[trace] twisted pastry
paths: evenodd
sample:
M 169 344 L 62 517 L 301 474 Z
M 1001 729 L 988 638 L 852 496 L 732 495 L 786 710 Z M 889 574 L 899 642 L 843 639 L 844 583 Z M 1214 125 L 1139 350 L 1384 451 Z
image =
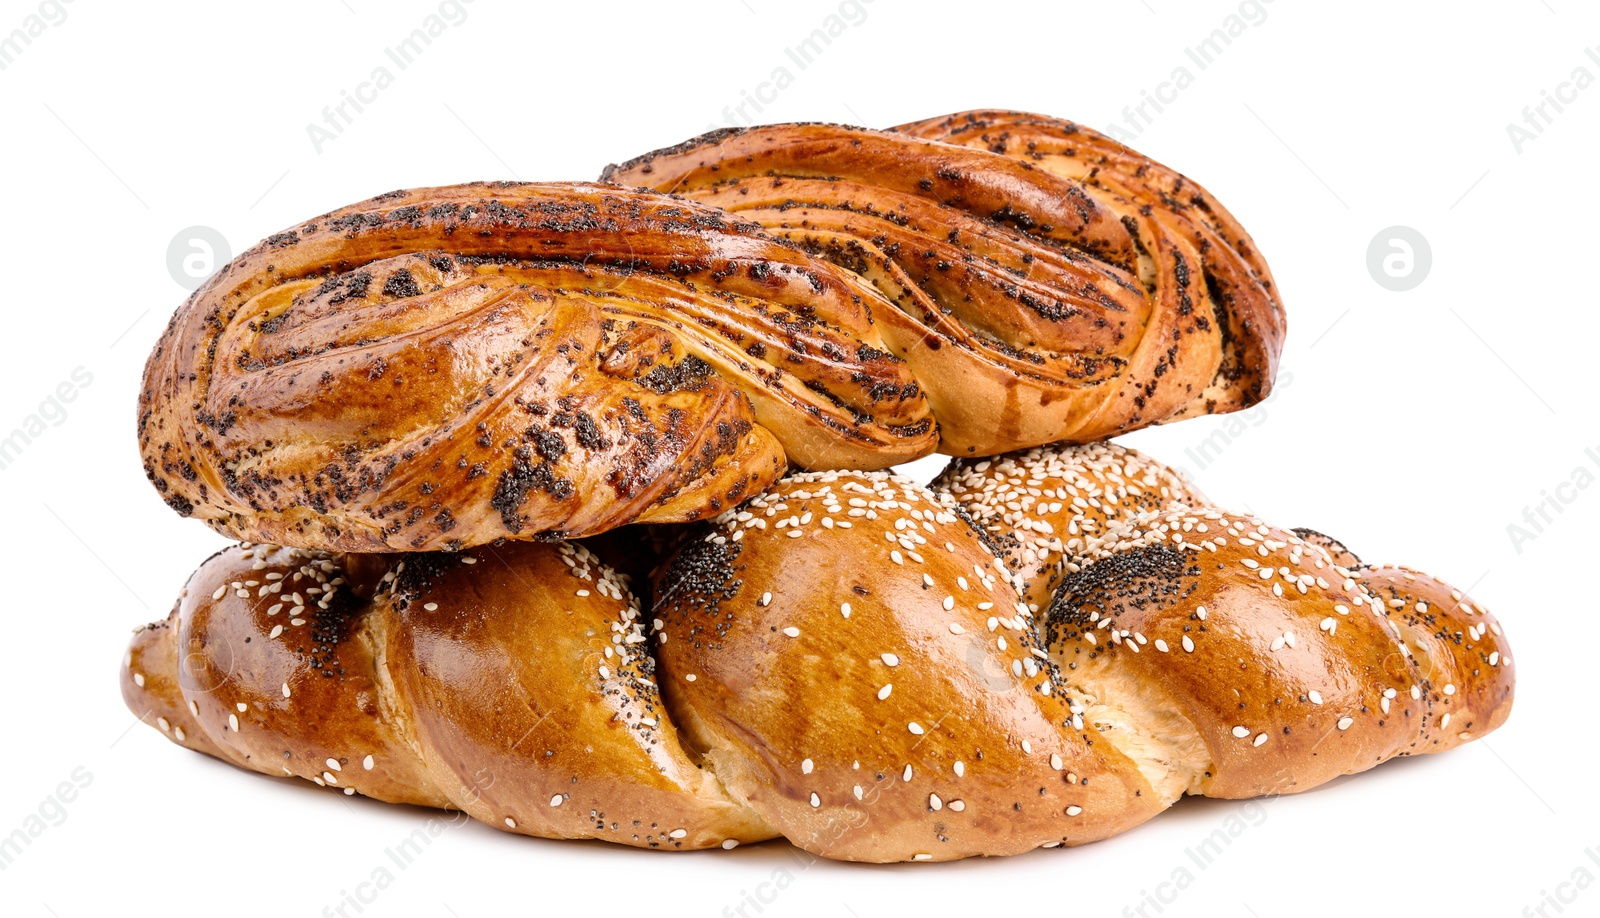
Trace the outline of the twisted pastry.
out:
M 943 430 L 941 450 L 956 456 L 985 455 L 1057 441 L 1087 442 L 1178 418 L 1249 407 L 1269 393 L 1285 329 L 1271 273 L 1243 229 L 1211 195 L 1182 176 L 1091 130 L 1046 116 L 984 112 L 948 116 L 883 132 L 825 124 L 790 124 L 718 131 L 606 168 L 602 180 L 656 188 L 718 205 L 866 278 L 898 308 L 875 315 L 891 348 L 922 380 L 960 376 L 963 386 L 927 386 L 929 402 Z
M 698 519 L 735 504 L 781 475 L 786 461 L 876 467 L 930 453 L 938 439 L 917 378 L 882 347 L 868 304 L 878 296 L 857 277 L 759 234 L 754 226 L 709 207 L 658 195 L 597 186 L 495 183 L 395 192 L 333 212 L 265 240 L 224 267 L 179 309 L 146 366 L 138 430 L 147 474 L 171 507 L 233 537 L 328 550 L 367 551 L 461 549 L 503 538 L 582 536 L 629 523 Z
M 1151 217 L 1172 232 L 1188 240 L 1201 255 L 1205 281 L 1225 343 L 1215 381 L 1206 396 L 1172 418 L 1241 409 L 1263 399 L 1271 389 L 1285 329 L 1285 317 L 1269 267 L 1245 229 L 1217 199 L 1194 181 L 1081 124 L 1041 115 L 1010 111 L 978 110 L 905 124 L 891 129 L 911 136 L 987 150 L 1023 161 L 1083 188 L 1087 194 L 1120 202 L 1161 203 L 1148 211 Z
M 1099 173 L 1081 177 L 1082 154 L 1057 144 L 1035 164 L 969 146 L 961 128 L 944 131 L 955 143 L 814 124 L 715 135 L 607 171 L 611 179 L 673 187 L 702 202 L 596 185 L 492 183 L 395 192 L 333 212 L 262 241 L 221 270 L 177 312 L 146 366 L 138 427 L 147 475 L 170 506 L 236 538 L 335 551 L 459 550 L 504 538 L 580 538 L 630 523 L 703 519 L 761 490 L 790 463 L 803 467 L 879 469 L 939 450 L 969 457 L 1061 440 L 1082 441 L 1199 412 L 1236 410 L 1267 394 L 1283 332 L 1269 273 L 1235 222 L 1203 192 L 1125 149 Z
M 1514 680 L 1508 648 L 1493 617 L 1448 585 L 1406 569 L 1366 567 L 1339 543 L 1205 506 L 1160 464 L 1110 445 L 964 461 L 934 490 L 876 471 L 793 474 L 701 527 L 656 574 L 650 613 L 628 582 L 575 543 L 510 543 L 446 555 L 334 555 L 257 545 L 230 549 L 202 565 L 168 620 L 137 631 L 122 676 L 126 703 L 177 742 L 265 773 L 292 775 L 379 799 L 457 807 L 492 825 L 531 836 L 599 838 L 666 850 L 732 845 L 780 835 L 820 856 L 861 861 L 944 860 L 1090 842 L 1142 823 L 1186 793 L 1229 798 L 1300 791 L 1399 755 L 1442 751 L 1499 727 L 1509 712 Z M 1026 601 L 1041 580 L 1056 583 L 1042 614 Z M 1076 527 L 1080 535 L 1037 549 L 1040 534 Z

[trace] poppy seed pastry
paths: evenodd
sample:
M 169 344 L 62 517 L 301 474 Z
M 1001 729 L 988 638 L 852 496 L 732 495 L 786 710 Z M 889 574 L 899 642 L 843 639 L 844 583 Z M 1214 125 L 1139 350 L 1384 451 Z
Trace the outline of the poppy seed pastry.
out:
M 779 836 L 821 857 L 868 862 L 936 861 L 1084 844 L 1136 827 L 1187 794 L 1232 798 L 1303 791 L 1399 755 L 1441 752 L 1495 730 L 1509 715 L 1515 681 L 1508 643 L 1493 616 L 1449 585 L 1403 568 L 1364 566 L 1336 542 L 1176 498 L 1174 472 L 1130 451 L 1070 446 L 1029 451 L 961 470 L 959 498 L 945 486 L 925 487 L 878 470 L 794 473 L 695 528 L 646 584 L 619 574 L 580 542 L 507 542 L 451 553 L 355 556 L 251 544 L 228 549 L 201 565 L 168 619 L 136 631 L 121 673 L 125 703 L 175 742 L 263 773 L 302 778 L 341 792 L 457 809 L 505 831 L 551 838 L 594 838 L 659 850 L 729 847 Z M 1004 540 L 1007 526 L 1042 520 L 1060 531 L 1093 518 L 1096 532 L 1052 548 L 1044 565 Z M 1040 613 L 1024 601 L 1041 579 L 1055 584 Z M 1021 506 L 1027 517 L 987 514 L 983 503 Z M 625 530 L 601 548 L 620 551 Z
M 1284 316 L 1272 274 L 1253 242 L 1220 202 L 1193 181 L 1092 130 L 1064 120 L 1018 113 L 971 112 L 881 131 L 827 124 L 785 124 L 720 130 L 606 168 L 603 181 L 645 186 L 717 205 L 869 280 L 894 307 L 874 314 L 891 349 L 923 380 L 961 378 L 961 386 L 924 386 L 942 430 L 941 451 L 959 457 L 988 455 L 1060 441 L 1093 442 L 1153 424 L 1249 407 L 1269 394 L 1283 341 Z

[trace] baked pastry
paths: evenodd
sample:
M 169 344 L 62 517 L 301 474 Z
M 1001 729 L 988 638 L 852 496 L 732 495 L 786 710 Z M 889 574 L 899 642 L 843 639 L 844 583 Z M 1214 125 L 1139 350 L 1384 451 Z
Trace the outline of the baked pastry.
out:
M 1399 568 L 1368 568 L 1327 537 L 1301 535 L 1210 507 L 1169 502 L 1143 513 L 1148 483 L 1181 481 L 1173 472 L 1113 446 L 1040 450 L 952 471 L 962 499 L 876 471 L 793 474 L 701 527 L 655 575 L 649 612 L 642 591 L 578 544 L 509 542 L 461 552 L 403 556 L 339 555 L 261 545 L 233 547 L 202 564 L 168 620 L 136 631 L 121 677 L 127 705 L 177 742 L 267 774 L 291 775 L 380 799 L 458 808 L 507 831 L 550 837 L 598 838 L 665 850 L 729 846 L 779 835 L 820 856 L 861 861 L 943 860 L 1089 842 L 1136 826 L 1187 793 L 1230 798 L 1301 791 L 1399 755 L 1438 752 L 1497 728 L 1509 712 L 1514 679 L 1508 647 L 1492 615 L 1443 583 Z M 1027 563 L 1003 530 L 1083 525 L 1087 506 L 1104 525 Z M 1023 599 L 1039 579 L 1058 581 L 1044 612 L 1036 615 Z
M 1023 113 L 972 112 L 880 131 L 826 124 L 789 124 L 719 130 L 605 169 L 603 181 L 646 186 L 717 205 L 871 281 L 896 308 L 873 313 L 891 349 L 923 380 L 961 378 L 962 386 L 924 386 L 943 430 L 941 450 L 958 457 L 984 455 L 1060 441 L 1089 442 L 1192 415 L 1237 410 L 1265 398 L 1271 388 L 1285 331 L 1273 276 L 1247 233 L 1216 199 L 1192 181 L 1103 135 L 1071 122 Z
M 1066 571 L 1066 564 L 1117 525 L 1133 521 L 1139 514 L 1178 507 L 1204 506 L 1209 503 L 1197 489 L 1174 470 L 1131 449 L 1112 443 L 1096 443 L 1069 449 L 1051 446 L 990 458 L 950 463 L 931 486 L 950 495 L 998 550 L 1023 601 L 1034 615 L 1044 611 Z
M 146 365 L 138 430 L 147 475 L 171 507 L 235 538 L 332 551 L 454 551 L 501 539 L 582 537 L 634 522 L 676 522 L 711 516 L 770 485 L 790 463 L 805 468 L 882 468 L 941 450 L 974 456 L 1066 438 L 1089 438 L 1199 410 L 1230 410 L 1263 395 L 1273 361 L 1259 362 L 1251 391 L 1221 391 L 1212 380 L 1237 335 L 1217 323 L 1227 312 L 1209 303 L 1193 246 L 1136 214 L 1104 231 L 1121 239 L 1097 262 L 1057 240 L 990 226 L 984 246 L 1009 267 L 1011 298 L 980 292 L 949 321 L 915 320 L 879 290 L 894 290 L 866 263 L 833 264 L 707 203 L 595 185 L 493 183 L 393 192 L 325 215 L 266 239 L 217 272 L 176 314 Z M 1162 271 L 1143 280 L 1115 266 L 1137 243 L 1152 246 Z M 932 208 L 923 220 L 952 220 L 948 235 L 971 233 L 971 218 L 952 208 Z M 1027 326 L 1003 345 L 969 329 L 990 322 Z M 972 170 L 1017 168 L 1005 157 L 973 152 Z M 961 159 L 967 149 L 915 141 Z

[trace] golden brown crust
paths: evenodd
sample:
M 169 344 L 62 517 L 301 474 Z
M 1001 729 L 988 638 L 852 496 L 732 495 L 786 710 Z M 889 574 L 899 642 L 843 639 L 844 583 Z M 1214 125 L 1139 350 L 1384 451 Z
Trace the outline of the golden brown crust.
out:
M 1152 218 L 1189 241 L 1202 255 L 1204 274 L 1224 340 L 1223 356 L 1211 387 L 1180 416 L 1238 410 L 1264 399 L 1272 388 L 1285 330 L 1285 317 L 1271 270 L 1245 229 L 1213 195 L 1189 178 L 1084 125 L 1048 116 L 1016 111 L 974 110 L 896 126 L 892 130 L 918 137 L 979 148 L 1026 162 L 1084 188 L 1088 193 L 1131 202 L 1161 202 L 1151 209 Z
M 1415 664 L 1400 650 L 1372 596 L 1320 549 L 1258 520 L 1208 508 L 1184 508 L 1146 517 L 1094 548 L 1065 579 L 1049 610 L 1051 649 L 1073 679 L 1092 686 L 1118 668 L 1124 680 L 1158 687 L 1177 702 L 1204 741 L 1213 762 L 1199 789 L 1210 797 L 1244 797 L 1304 790 L 1343 774 L 1365 770 L 1411 746 L 1423 724 L 1423 710 L 1411 689 L 1421 684 Z
M 1169 469 L 1132 451 L 1102 445 L 1040 449 L 956 469 L 934 490 L 877 471 L 794 474 L 697 528 L 654 573 L 655 605 L 644 613 L 630 584 L 580 543 L 503 543 L 456 553 L 339 556 L 262 546 L 229 549 L 202 565 L 169 620 L 137 631 L 122 676 L 128 706 L 179 743 L 268 774 L 290 774 L 383 799 L 456 807 L 498 827 L 545 837 L 596 838 L 665 849 L 725 846 L 780 835 L 821 856 L 861 861 L 942 860 L 1093 841 L 1140 824 L 1186 793 L 1231 798 L 1302 791 L 1400 755 L 1442 751 L 1494 730 L 1508 717 L 1515 680 L 1502 629 L 1488 612 L 1442 582 L 1402 568 L 1366 568 L 1336 540 L 1209 507 Z M 1038 522 L 1080 529 L 1075 539 L 1028 557 L 1025 535 Z M 1054 598 L 1038 617 L 1023 599 L 1048 581 Z M 626 529 L 596 543 L 627 553 Z
M 326 215 L 264 241 L 226 266 L 179 310 L 147 364 L 138 426 L 147 474 L 171 506 L 236 537 L 329 550 L 364 551 L 460 549 L 506 537 L 586 535 L 627 523 L 695 520 L 735 504 L 782 473 L 785 447 L 796 462 L 877 467 L 931 453 L 938 436 L 914 375 L 885 350 L 871 319 L 873 292 L 851 275 L 759 234 L 755 226 L 696 203 L 612 187 L 497 183 L 395 192 Z
M 1072 148 L 1076 125 L 1027 115 L 1039 139 L 1038 150 L 994 152 L 950 118 L 888 132 L 821 124 L 790 124 L 717 131 L 606 169 L 604 180 L 646 186 L 717 204 L 859 274 L 877 286 L 897 309 L 878 317 L 885 339 L 922 380 L 941 429 L 941 450 L 957 456 L 986 455 L 1058 440 L 1085 442 L 1184 416 L 1246 407 L 1267 395 L 1283 338 L 1282 316 L 1269 273 L 1246 235 L 1203 189 L 1111 140 L 1093 135 L 1092 150 Z
M 447 555 L 413 556 L 379 606 L 396 610 L 387 660 L 430 772 L 453 770 L 466 782 L 460 763 L 470 763 L 477 793 L 454 802 L 475 818 L 541 837 L 598 838 L 651 848 L 692 849 L 770 837 L 774 833 L 690 759 L 662 703 L 641 609 L 631 590 L 588 550 L 568 542 L 552 546 L 511 543 L 470 552 L 476 564 Z
M 341 571 L 330 557 L 259 545 L 226 549 L 205 562 L 191 578 L 169 619 L 134 636 L 135 655 L 123 673 L 124 695 L 136 711 L 139 703 L 158 704 L 185 733 L 168 735 L 183 744 L 268 775 L 296 777 L 392 802 L 445 806 L 450 800 L 419 765 L 396 719 L 375 660 L 382 655 L 374 636 L 384 627 L 359 613 L 365 604 L 344 585 Z M 166 674 L 178 670 L 178 678 L 152 681 L 151 672 Z
M 1324 547 L 1250 517 L 1199 506 L 1146 515 L 1096 544 L 1069 566 L 1048 613 L 1051 653 L 1066 670 L 1066 681 L 1093 696 L 1105 684 L 1142 685 L 1175 704 L 1204 741 L 1211 763 L 1195 791 L 1213 797 L 1244 797 L 1309 789 L 1340 775 L 1366 770 L 1396 755 L 1441 751 L 1497 728 L 1509 714 L 1513 680 L 1496 621 L 1442 582 L 1396 569 L 1371 570 L 1343 568 Z
M 1043 612 L 1057 589 L 1068 561 L 1086 551 L 1092 540 L 1106 536 L 1113 527 L 1149 512 L 1207 503 L 1203 495 L 1177 472 L 1139 452 L 1113 443 L 1097 443 L 1074 447 L 1050 446 L 985 459 L 959 459 L 949 464 L 931 486 L 949 494 L 1000 550 L 1024 600 L 1035 613 Z
M 1428 575 L 1398 566 L 1362 567 L 1356 574 L 1368 591 L 1381 602 L 1386 615 L 1418 664 L 1426 709 L 1420 738 L 1405 754 L 1443 752 L 1499 728 L 1510 715 L 1516 682 L 1509 645 L 1497 620 L 1486 609 L 1452 586 Z
M 1029 616 L 979 536 L 933 491 L 883 473 L 832 472 L 790 476 L 689 543 L 656 585 L 666 641 L 657 650 L 673 708 L 699 724 L 694 733 L 730 787 L 795 844 L 822 856 L 862 861 L 938 860 L 1016 853 L 1044 845 L 1087 843 L 1125 830 L 1157 813 L 1162 805 L 1130 762 L 1089 727 L 1079 730 Z
M 462 554 L 395 557 L 373 598 L 355 595 L 334 556 L 261 545 L 228 549 L 201 565 L 169 620 L 137 632 L 121 678 L 129 708 L 152 720 L 174 741 L 265 774 L 292 777 L 381 800 L 460 809 L 498 828 L 542 837 L 604 839 L 641 847 L 683 850 L 764 839 L 774 833 L 692 761 L 661 713 L 636 599 L 592 554 L 573 544 L 512 543 Z

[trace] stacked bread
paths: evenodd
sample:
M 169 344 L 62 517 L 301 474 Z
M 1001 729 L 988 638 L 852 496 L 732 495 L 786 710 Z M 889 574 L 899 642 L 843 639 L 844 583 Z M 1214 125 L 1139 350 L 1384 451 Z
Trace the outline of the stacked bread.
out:
M 607 170 L 604 184 L 485 184 L 396 192 L 321 216 L 269 238 L 222 269 L 177 312 L 147 364 L 138 425 L 147 474 L 169 505 L 240 541 L 200 566 L 167 619 L 136 631 L 122 674 L 126 703 L 177 742 L 254 770 L 392 801 L 456 808 L 511 832 L 681 850 L 783 837 L 821 856 L 862 861 L 942 860 L 1088 842 L 1139 824 L 1185 794 L 1236 797 L 1299 791 L 1399 755 L 1441 751 L 1498 727 L 1511 707 L 1510 655 L 1492 616 L 1448 585 L 1404 569 L 1366 566 L 1334 540 L 1220 510 L 1161 463 L 1100 440 L 1139 427 L 1252 405 L 1268 393 L 1283 338 L 1283 315 L 1265 262 L 1228 211 L 1192 182 L 1077 124 L 988 111 L 882 130 L 790 124 L 709 135 Z M 957 457 L 928 487 L 885 470 L 937 450 Z

